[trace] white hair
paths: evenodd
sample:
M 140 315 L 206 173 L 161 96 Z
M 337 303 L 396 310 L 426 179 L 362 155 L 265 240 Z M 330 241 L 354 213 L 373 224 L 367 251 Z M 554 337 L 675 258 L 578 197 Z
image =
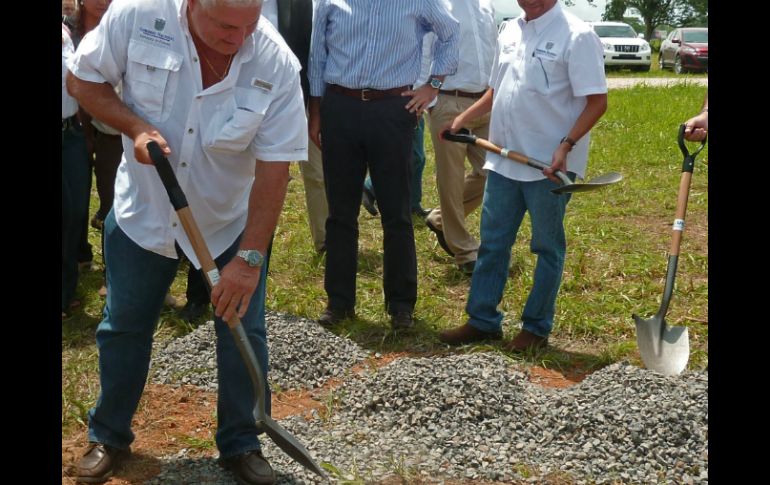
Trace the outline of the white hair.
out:
M 230 6 L 237 7 L 246 7 L 261 6 L 264 0 L 197 0 L 200 5 L 205 9 L 213 7 L 216 5 Z

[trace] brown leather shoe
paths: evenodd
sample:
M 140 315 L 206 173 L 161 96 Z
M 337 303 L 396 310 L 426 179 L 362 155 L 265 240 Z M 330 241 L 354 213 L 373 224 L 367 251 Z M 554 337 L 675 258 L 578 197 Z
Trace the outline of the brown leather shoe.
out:
M 540 349 L 546 347 L 548 344 L 548 337 L 542 337 L 522 329 L 520 333 L 515 337 L 509 343 L 505 345 L 505 350 L 513 352 L 524 352 L 530 349 Z
M 77 466 L 77 477 L 76 481 L 80 483 L 103 483 L 112 475 L 115 468 L 121 461 L 130 455 L 130 450 L 121 450 L 104 444 L 91 442 Z
M 414 321 L 413 316 L 410 312 L 402 311 L 395 314 L 391 316 L 391 327 L 395 330 L 402 329 L 406 329 L 410 328 L 414 326 Z
M 221 459 L 220 464 L 233 473 L 238 484 L 243 485 L 256 485 L 273 484 L 276 480 L 276 476 L 275 472 L 260 450 L 253 450 L 237 456 L 226 459 Z
M 441 332 L 440 332 L 438 337 L 440 341 L 450 345 L 460 345 L 487 340 L 500 340 L 502 337 L 502 331 L 492 332 L 487 332 L 479 330 L 467 323 L 459 327 Z
M 347 319 L 351 318 L 355 318 L 355 313 L 354 309 L 344 310 L 340 310 L 329 308 L 327 308 L 318 319 L 317 322 L 323 326 L 328 327 Z

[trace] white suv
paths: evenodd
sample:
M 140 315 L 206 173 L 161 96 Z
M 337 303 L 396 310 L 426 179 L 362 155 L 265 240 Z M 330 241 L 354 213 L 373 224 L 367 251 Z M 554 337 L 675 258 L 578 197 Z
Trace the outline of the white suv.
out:
M 590 22 L 591 26 L 600 38 L 604 49 L 604 63 L 606 68 L 618 68 L 627 67 L 633 70 L 646 72 L 650 70 L 652 53 L 649 43 L 639 37 L 630 25 L 622 22 Z

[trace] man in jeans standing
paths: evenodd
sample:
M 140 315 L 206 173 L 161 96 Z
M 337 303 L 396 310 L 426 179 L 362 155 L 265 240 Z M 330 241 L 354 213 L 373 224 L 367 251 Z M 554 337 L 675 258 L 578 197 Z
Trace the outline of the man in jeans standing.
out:
M 603 50 L 599 38 L 587 24 L 562 9 L 556 0 L 517 0 L 524 13 L 502 25 L 488 90 L 482 98 L 452 122 L 448 129 L 454 132 L 491 110 L 490 141 L 500 146 L 523 153 L 535 159 L 550 160 L 551 166 L 542 172 L 495 154 L 488 154 L 484 168 L 489 170 L 483 202 L 481 221 L 481 242 L 466 309 L 469 319 L 465 325 L 440 333 L 440 341 L 454 345 L 489 339 L 502 339 L 502 314 L 498 308 L 508 276 L 511 250 L 524 215 L 529 211 L 532 227 L 531 251 L 538 255 L 534 276 L 534 283 L 522 313 L 522 330 L 505 348 L 517 352 L 545 347 L 553 325 L 556 299 L 562 276 L 566 246 L 563 221 L 570 194 L 555 195 L 550 191 L 559 185 L 553 171 L 560 170 L 572 177 L 585 177 L 590 130 L 607 109 L 607 88 L 603 65 Z

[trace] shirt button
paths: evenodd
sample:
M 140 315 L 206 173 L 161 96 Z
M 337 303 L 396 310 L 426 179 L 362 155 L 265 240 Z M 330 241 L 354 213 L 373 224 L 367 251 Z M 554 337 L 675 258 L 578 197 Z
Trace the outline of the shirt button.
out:
M 194 133 L 194 129 L 190 128 L 188 130 L 189 135 L 190 134 Z
M 198 58 L 196 57 L 194 57 L 193 60 L 193 62 L 198 62 Z
M 185 162 L 181 162 L 181 166 L 184 167 L 188 166 L 187 165 L 187 163 Z
M 195 99 L 199 99 L 197 100 L 201 99 L 202 96 L 201 95 L 197 95 L 196 94 Z
M 172 222 L 172 227 L 177 227 L 177 223 L 175 221 L 173 224 Z

